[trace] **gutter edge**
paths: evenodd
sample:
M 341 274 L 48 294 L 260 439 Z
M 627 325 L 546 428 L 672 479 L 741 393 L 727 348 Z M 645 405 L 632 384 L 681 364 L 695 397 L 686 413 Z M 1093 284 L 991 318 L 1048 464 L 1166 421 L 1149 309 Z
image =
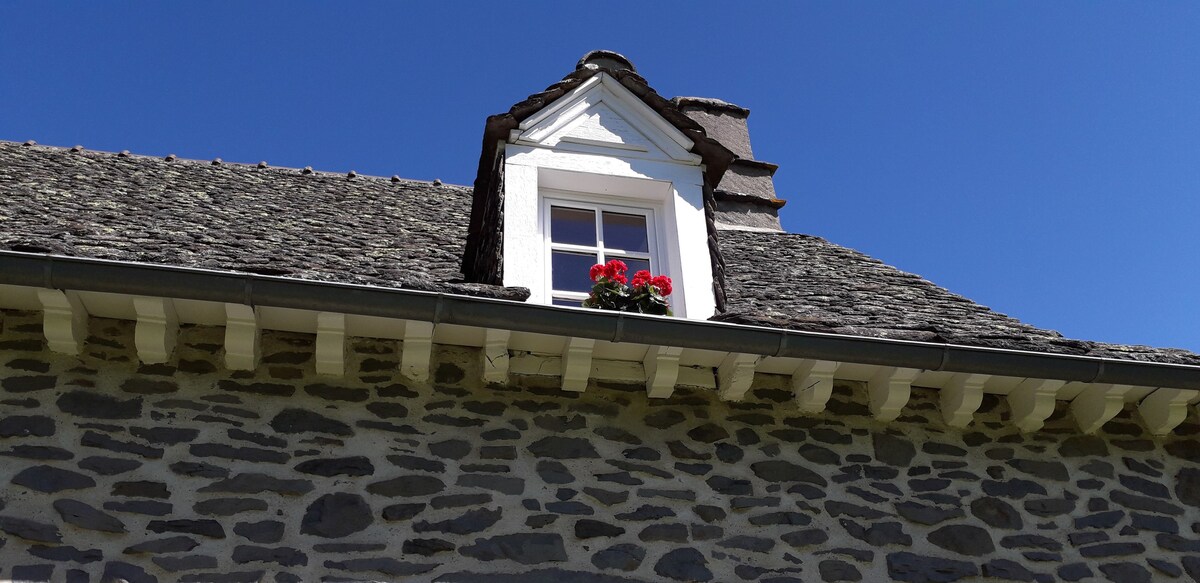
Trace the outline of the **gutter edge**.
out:
M 425 291 L 329 282 L 236 272 L 0 250 L 0 284 L 71 290 L 118 293 L 335 312 L 634 343 L 847 362 L 950 372 L 1200 390 L 1200 366 L 1138 361 L 811 332 L 725 323 L 530 304 L 514 301 Z

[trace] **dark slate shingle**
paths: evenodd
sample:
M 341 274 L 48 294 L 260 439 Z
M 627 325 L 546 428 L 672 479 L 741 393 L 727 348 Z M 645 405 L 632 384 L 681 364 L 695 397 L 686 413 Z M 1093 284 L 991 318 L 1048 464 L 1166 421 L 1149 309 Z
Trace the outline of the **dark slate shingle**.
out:
M 227 270 L 318 280 L 523 299 L 520 290 L 461 283 L 460 265 L 471 196 L 470 188 L 326 173 L 303 173 L 299 170 L 109 154 L 0 142 L 0 248 L 75 256 Z
M 715 319 L 727 321 L 809 331 L 1077 355 L 1184 364 L 1200 364 L 1200 356 L 1184 350 L 1119 345 L 1069 339 L 1056 332 L 1031 326 L 953 293 L 918 276 L 900 270 L 858 252 L 811 235 L 737 231 L 720 232 L 721 251 L 726 264 L 727 312 Z

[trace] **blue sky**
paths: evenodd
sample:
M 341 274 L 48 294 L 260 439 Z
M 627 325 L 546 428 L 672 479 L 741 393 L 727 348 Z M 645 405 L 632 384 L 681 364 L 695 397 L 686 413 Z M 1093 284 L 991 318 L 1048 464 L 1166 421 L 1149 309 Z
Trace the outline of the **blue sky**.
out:
M 642 2 L 369 3 L 118 2 L 0 3 L 0 139 L 96 149 L 246 162 L 470 183 L 474 176 L 484 118 L 561 78 L 588 49 L 605 48 L 625 53 L 660 94 L 720 97 L 748 108 L 755 156 L 781 165 L 775 179 L 786 227 L 856 248 L 1008 314 L 1075 338 L 1200 349 L 1200 2 Z

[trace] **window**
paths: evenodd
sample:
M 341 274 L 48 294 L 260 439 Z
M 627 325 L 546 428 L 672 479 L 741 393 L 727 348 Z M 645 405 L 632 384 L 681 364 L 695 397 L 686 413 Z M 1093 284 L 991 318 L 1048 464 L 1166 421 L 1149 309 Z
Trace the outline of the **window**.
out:
M 619 205 L 582 202 L 546 197 L 543 209 L 546 241 L 548 295 L 554 305 L 579 306 L 587 297 L 593 285 L 587 273 L 592 265 L 618 259 L 627 264 L 630 275 L 644 269 L 656 273 L 662 270 L 655 235 L 655 219 L 653 209 Z

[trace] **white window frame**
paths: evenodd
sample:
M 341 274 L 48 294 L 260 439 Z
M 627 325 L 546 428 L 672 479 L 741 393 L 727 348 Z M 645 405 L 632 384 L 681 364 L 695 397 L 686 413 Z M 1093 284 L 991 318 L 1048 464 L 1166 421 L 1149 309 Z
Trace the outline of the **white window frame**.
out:
M 555 250 L 585 253 L 595 253 L 599 257 L 598 262 L 602 264 L 612 258 L 608 255 L 646 259 L 650 265 L 650 271 L 655 275 L 671 273 L 665 254 L 658 244 L 659 235 L 665 228 L 659 222 L 664 213 L 660 205 L 648 204 L 648 201 L 609 196 L 600 197 L 579 193 L 556 190 L 546 190 L 541 193 L 539 229 L 542 235 L 544 250 L 544 268 L 545 296 L 549 304 L 558 299 L 577 300 L 581 303 L 589 294 L 579 292 L 557 291 L 553 289 L 553 264 L 552 255 Z M 583 209 L 594 211 L 596 242 L 594 247 L 555 243 L 551 239 L 551 207 Z M 646 217 L 648 252 L 634 252 L 606 247 L 603 238 L 602 213 L 607 212 L 641 216 Z

